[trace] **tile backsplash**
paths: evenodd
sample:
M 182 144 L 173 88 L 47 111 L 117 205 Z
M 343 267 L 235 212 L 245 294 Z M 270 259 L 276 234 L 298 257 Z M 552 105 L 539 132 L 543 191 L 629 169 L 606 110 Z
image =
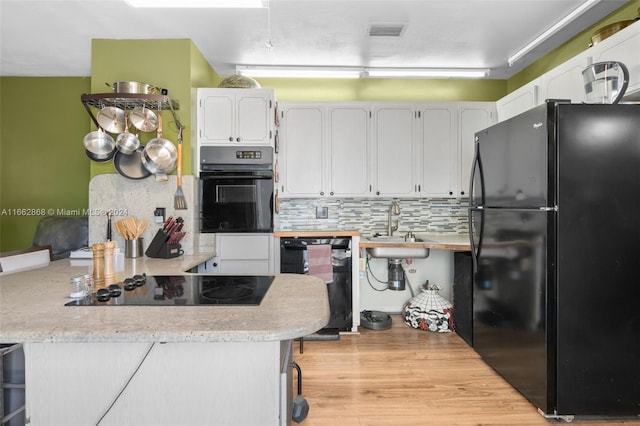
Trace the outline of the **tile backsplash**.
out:
M 111 224 L 127 217 L 134 217 L 147 220 L 149 225 L 143 236 L 145 250 L 162 225 L 154 223 L 154 208 L 159 207 L 166 207 L 166 217 L 183 217 L 185 224 L 184 229 L 187 233 L 185 237 L 180 243 L 186 254 L 192 254 L 200 243 L 199 238 L 199 228 L 197 220 L 197 206 L 195 206 L 197 182 L 194 176 L 190 175 L 183 176 L 182 186 L 188 208 L 184 210 L 174 210 L 174 195 L 176 191 L 176 175 L 170 175 L 167 182 L 156 182 L 153 177 L 140 180 L 131 180 L 116 174 L 102 174 L 92 178 L 89 187 L 89 210 L 96 213 L 89 216 L 89 245 L 106 241 L 107 217 L 105 212 L 110 210 L 114 212 Z M 117 247 L 124 248 L 124 240 L 112 224 L 112 235 Z
M 386 235 L 388 211 L 392 201 L 399 202 L 401 213 L 393 216 L 393 222 L 399 222 L 398 235 L 408 231 L 438 234 L 464 234 L 468 232 L 466 199 L 438 198 L 409 199 L 397 198 L 376 198 L 364 199 L 356 198 L 288 199 L 280 199 L 280 212 L 275 219 L 275 229 L 279 231 L 296 230 L 320 231 L 325 230 L 359 230 L 364 236 L 378 233 Z M 94 176 L 89 185 L 89 207 L 91 211 L 102 212 L 109 210 L 120 210 L 127 213 L 123 216 L 115 216 L 111 219 L 116 222 L 124 217 L 133 216 L 149 221 L 149 227 L 143 235 L 145 249 L 160 226 L 153 223 L 153 212 L 155 207 L 166 207 L 166 216 L 182 216 L 185 220 L 186 237 L 181 243 L 186 255 L 196 252 L 213 252 L 215 248 L 215 234 L 199 234 L 197 198 L 197 180 L 193 175 L 183 176 L 183 189 L 187 202 L 188 210 L 173 210 L 173 201 L 176 188 L 175 175 L 169 176 L 169 182 L 156 182 L 152 177 L 142 180 L 131 180 L 115 174 Z M 101 213 L 89 216 L 89 244 L 106 241 L 107 216 Z M 326 219 L 316 219 L 316 208 L 327 208 L 328 215 Z M 123 247 L 124 241 L 113 227 L 113 237 L 119 247 Z
M 439 234 L 447 233 L 458 234 L 464 234 L 468 232 L 467 207 L 468 199 L 436 198 L 410 199 L 397 198 L 379 199 L 343 198 L 339 199 L 280 199 L 280 213 L 277 217 L 276 230 L 282 231 L 295 230 L 360 230 L 364 236 L 377 233 L 386 235 L 389 208 L 392 202 L 396 201 L 400 206 L 400 215 L 393 215 L 392 219 L 394 223 L 398 221 L 399 227 L 396 233 L 400 234 L 408 231 Z M 316 219 L 316 208 L 326 207 L 328 211 L 328 219 Z

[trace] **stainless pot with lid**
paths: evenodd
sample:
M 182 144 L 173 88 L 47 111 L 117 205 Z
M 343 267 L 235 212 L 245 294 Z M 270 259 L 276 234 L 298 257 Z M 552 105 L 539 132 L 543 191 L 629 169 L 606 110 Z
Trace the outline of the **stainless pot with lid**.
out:
M 586 96 L 586 103 L 591 104 L 616 104 L 621 100 L 625 93 L 628 86 L 629 74 L 627 67 L 623 63 L 614 61 L 597 62 L 590 65 L 582 72 Z
M 112 88 L 115 93 L 145 94 L 161 94 L 166 95 L 167 93 L 166 89 L 159 88 L 150 84 L 131 81 L 122 81 L 120 82 L 114 82 L 113 84 L 105 83 L 108 87 Z

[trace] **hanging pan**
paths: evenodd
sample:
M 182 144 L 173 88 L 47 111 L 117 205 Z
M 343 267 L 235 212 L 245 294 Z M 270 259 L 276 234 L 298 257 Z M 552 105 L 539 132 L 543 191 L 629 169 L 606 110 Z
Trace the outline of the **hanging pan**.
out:
M 92 160 L 98 162 L 105 162 L 112 159 L 116 150 L 116 143 L 112 136 L 107 133 L 104 130 L 100 129 L 99 130 L 93 131 L 87 134 L 84 138 L 83 142 L 87 156 Z
M 116 140 L 116 147 L 119 152 L 126 155 L 129 155 L 136 151 L 140 145 L 140 142 L 137 135 L 129 132 L 128 125 L 127 117 L 125 114 L 125 128 L 123 133 L 119 134 Z
M 172 142 L 167 139 L 163 138 L 162 131 L 162 119 L 160 114 L 158 114 L 158 122 L 157 137 L 150 140 L 144 148 L 143 152 L 142 161 L 147 170 L 152 173 L 158 175 L 166 175 L 170 173 L 175 169 L 177 160 L 177 148 Z
M 126 178 L 137 180 L 149 177 L 151 174 L 142 163 L 142 158 L 144 147 L 141 145 L 130 154 L 124 154 L 120 151 L 116 152 L 113 159 L 115 168 L 118 174 Z

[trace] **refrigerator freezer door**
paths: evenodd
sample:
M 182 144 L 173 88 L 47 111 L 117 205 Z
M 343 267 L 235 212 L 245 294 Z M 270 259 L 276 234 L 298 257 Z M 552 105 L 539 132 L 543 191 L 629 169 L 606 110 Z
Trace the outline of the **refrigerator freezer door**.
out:
M 558 412 L 563 414 L 640 416 L 640 282 L 639 278 L 640 256 L 640 105 L 560 105 L 558 116 L 558 265 L 557 297 L 558 329 Z
M 554 386 L 552 357 L 547 356 L 548 341 L 553 335 L 553 330 L 547 330 L 548 321 L 546 307 L 548 298 L 554 296 L 547 291 L 547 283 L 554 278 L 548 276 L 547 259 L 550 250 L 547 231 L 553 228 L 555 213 L 536 210 L 485 209 L 472 211 L 474 235 L 476 242 L 480 239 L 478 232 L 482 228 L 482 242 L 477 253 L 477 271 L 474 277 L 473 298 L 473 347 L 483 359 L 535 405 L 546 412 L 553 409 Z
M 475 173 L 473 179 L 473 191 L 470 204 L 478 206 L 513 208 L 529 208 L 554 206 L 554 200 L 548 200 L 548 149 L 553 153 L 554 148 L 549 146 L 548 141 L 552 142 L 554 138 L 549 138 L 548 113 L 553 115 L 552 104 L 544 104 L 520 115 L 476 133 L 476 156 Z

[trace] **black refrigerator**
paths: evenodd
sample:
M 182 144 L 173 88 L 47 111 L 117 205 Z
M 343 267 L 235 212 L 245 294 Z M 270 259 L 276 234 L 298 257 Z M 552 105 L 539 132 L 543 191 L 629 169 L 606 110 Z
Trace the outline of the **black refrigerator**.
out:
M 549 101 L 542 105 L 476 133 L 476 150 L 471 179 L 469 216 L 473 266 L 473 346 L 482 359 L 535 405 L 545 417 L 569 419 L 573 416 L 640 417 L 640 105 L 623 104 L 607 105 L 577 104 L 560 101 Z

